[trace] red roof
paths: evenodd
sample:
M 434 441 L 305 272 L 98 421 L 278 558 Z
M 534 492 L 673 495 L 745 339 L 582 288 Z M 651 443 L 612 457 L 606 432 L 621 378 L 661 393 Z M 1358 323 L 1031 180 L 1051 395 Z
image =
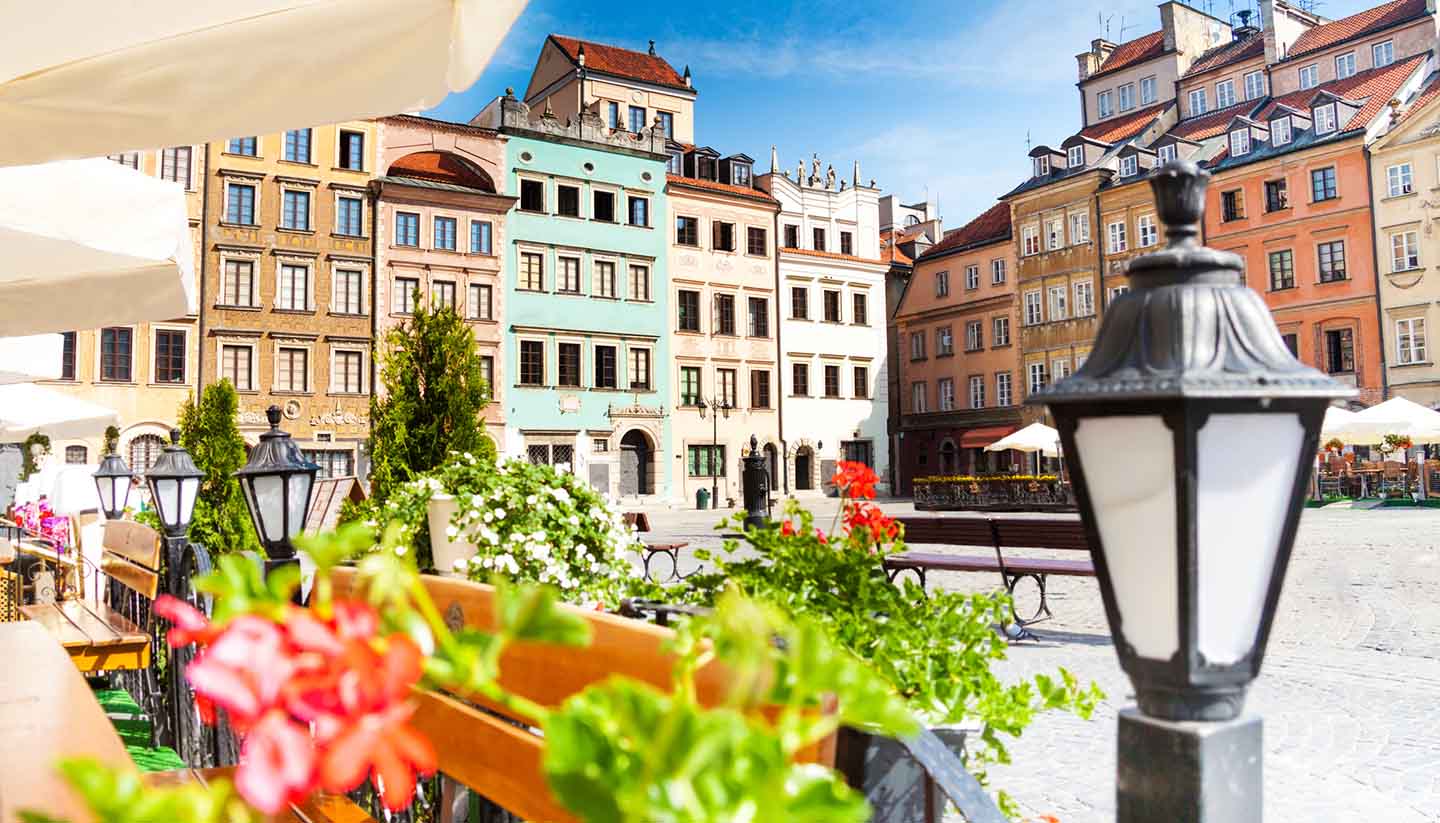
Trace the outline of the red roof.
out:
M 768 204 L 778 204 L 777 200 L 767 192 L 755 188 L 722 183 L 698 178 L 693 178 L 672 174 L 667 174 L 667 180 L 670 184 L 702 189 L 745 197 L 762 201 Z
M 1203 53 L 1191 66 L 1183 76 L 1187 78 L 1208 71 L 1265 54 L 1263 32 L 1257 31 L 1244 38 L 1234 40 Z
M 623 78 L 678 88 L 687 88 L 683 78 L 669 63 L 659 56 L 553 34 L 548 38 L 557 45 L 577 67 L 579 50 L 583 44 L 586 59 L 585 68 Z
M 833 252 L 796 248 L 781 246 L 780 250 L 785 252 L 807 256 L 844 260 L 849 260 L 864 263 L 883 263 L 883 260 L 866 258 Z
M 1129 66 L 1149 60 L 1164 53 L 1164 30 L 1161 30 L 1118 45 L 1091 77 L 1095 77 L 1125 68 Z
M 1311 100 L 1317 92 L 1326 91 L 1352 101 L 1365 101 L 1365 105 L 1349 123 L 1358 126 L 1368 123 L 1378 115 L 1400 87 L 1428 57 L 1428 54 L 1413 56 L 1384 67 L 1363 71 L 1344 79 L 1329 82 L 1316 87 L 1294 92 L 1275 99 L 1263 109 L 1256 119 L 1265 120 L 1278 104 L 1304 110 L 1308 109 Z M 1348 130 L 1353 126 L 1342 124 L 1342 130 Z
M 458 155 L 444 151 L 424 151 L 406 155 L 392 163 L 387 172 L 387 176 L 422 179 L 466 187 L 492 193 L 497 191 L 488 173 Z
M 1285 59 L 1290 59 L 1403 23 L 1426 14 L 1426 0 L 1395 0 L 1344 18 L 1311 28 L 1301 34 L 1291 47 Z
M 951 250 L 976 246 L 1008 240 L 1011 235 L 1011 212 L 1009 203 L 1002 202 L 995 205 L 962 227 L 946 233 L 940 242 L 934 245 L 920 256 L 920 260 L 928 259 Z
M 913 259 L 901 250 L 899 246 L 913 241 L 924 234 L 926 228 L 920 227 L 912 227 L 905 229 L 897 230 L 893 229 L 880 232 L 880 246 L 882 258 L 888 262 L 909 265 L 913 264 Z
M 1167 134 L 1197 142 L 1223 134 L 1233 118 L 1238 115 L 1249 116 L 1259 101 L 1252 100 L 1239 103 L 1182 121 L 1170 130 Z
M 1172 105 L 1173 101 L 1166 101 L 1117 117 L 1108 119 L 1092 125 L 1082 130 L 1080 136 L 1107 143 L 1114 143 L 1129 139 L 1142 131 L 1167 107 Z

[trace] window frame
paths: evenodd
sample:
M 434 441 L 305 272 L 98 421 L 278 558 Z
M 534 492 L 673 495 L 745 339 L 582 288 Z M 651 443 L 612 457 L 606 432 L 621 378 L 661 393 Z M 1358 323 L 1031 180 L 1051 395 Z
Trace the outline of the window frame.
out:
M 1048 316 L 1051 321 L 1065 320 L 1070 318 L 1069 288 L 1064 284 L 1046 287 L 1046 307 Z
M 1022 299 L 1024 313 L 1022 317 L 1024 326 L 1036 326 L 1044 323 L 1043 304 L 1043 292 L 1038 288 L 1025 291 Z
M 1109 222 L 1106 226 L 1107 236 L 1107 251 L 1111 254 L 1118 254 L 1128 251 L 1128 221 L 1123 220 Z
M 1190 117 L 1194 117 L 1205 114 L 1208 110 L 1207 105 L 1207 90 L 1203 87 L 1190 90 L 1187 96 L 1187 104 Z M 1197 98 L 1199 102 L 1197 106 Z
M 517 252 L 516 283 L 517 290 L 538 293 L 546 292 L 546 253 L 542 249 L 521 247 Z M 539 263 L 537 269 L 533 271 L 526 265 L 532 261 Z M 532 280 L 531 277 L 538 277 L 538 280 Z
M 1425 325 L 1426 318 L 1422 316 L 1415 316 L 1395 319 L 1396 340 L 1396 364 L 1403 366 L 1428 363 L 1425 336 L 1426 332 Z M 1402 324 L 1409 326 L 1407 331 L 1402 333 Z M 1414 343 L 1418 336 L 1420 342 L 1418 346 Z M 1417 322 L 1419 326 L 1419 334 L 1415 331 Z M 1405 345 L 1407 340 L 1410 345 Z
M 257 371 L 259 367 L 258 344 L 254 342 L 216 338 L 216 354 L 217 378 L 221 380 L 231 379 L 231 375 L 226 372 L 225 363 L 226 349 L 232 349 L 238 352 L 243 350 L 247 353 L 246 366 L 246 385 L 242 387 L 231 381 L 236 391 L 240 393 L 257 393 Z
M 997 315 L 992 317 L 991 328 L 991 349 L 1010 345 L 1010 322 L 1011 318 L 1007 315 Z
M 366 161 L 366 153 L 367 135 L 364 130 L 341 128 L 337 128 L 335 164 L 336 169 L 361 172 L 366 172 L 369 167 Z M 345 158 L 350 151 L 348 145 L 348 138 L 359 138 L 359 149 L 354 159 L 359 165 L 346 164 Z
M 358 192 L 336 190 L 334 198 L 335 219 L 334 224 L 334 233 L 339 236 L 358 238 L 365 238 L 365 197 Z M 343 230 L 350 228 L 347 218 L 346 224 L 342 226 L 342 215 L 346 214 L 349 209 L 342 209 L 342 203 L 348 201 L 358 204 L 358 211 L 355 216 L 354 233 Z
M 329 386 L 327 393 L 334 395 L 357 396 L 362 396 L 366 394 L 367 357 L 368 351 L 363 347 L 351 345 L 331 345 L 329 353 Z M 357 382 L 356 388 L 352 389 L 340 383 L 337 379 L 340 375 L 338 365 L 341 359 L 340 355 L 355 355 L 360 359 L 355 374 Z
M 1348 273 L 1345 244 L 1344 238 L 1336 240 L 1324 241 L 1316 244 L 1316 269 L 1318 282 L 1323 283 L 1343 282 L 1349 279 Z M 1326 260 L 1327 256 L 1329 259 L 1328 272 L 1330 276 L 1328 278 Z M 1338 270 L 1336 264 L 1337 256 L 1339 263 Z
M 1251 137 L 1249 127 L 1245 128 L 1233 130 L 1229 134 L 1228 146 L 1231 156 L 1243 156 L 1249 154 L 1251 150 Z
M 367 268 L 359 264 L 347 262 L 343 263 L 331 263 L 331 282 L 329 311 L 335 314 L 349 316 L 362 316 L 367 314 L 367 306 L 365 285 Z M 340 302 L 341 291 L 340 284 L 342 275 L 354 275 L 358 286 L 356 305 L 353 312 L 348 305 L 342 306 Z M 350 291 L 347 283 L 346 294 Z
M 272 310 L 280 312 L 297 313 L 314 312 L 315 273 L 315 261 L 310 259 L 288 258 L 278 258 L 275 264 L 275 290 Z M 297 270 L 303 272 L 304 286 L 299 308 L 294 305 L 294 298 L 296 293 L 295 284 L 291 281 L 289 289 L 291 300 L 291 305 L 282 305 L 282 296 L 285 292 L 286 277 Z
M 466 285 L 466 309 L 467 319 L 475 321 L 494 321 L 494 287 L 492 283 L 471 282 Z
M 406 211 L 394 210 L 394 232 L 392 238 L 392 246 L 407 248 L 420 248 L 421 244 L 420 213 Z M 406 242 L 410 236 L 408 232 L 402 230 L 402 217 L 408 225 L 412 222 L 409 218 L 413 218 L 413 242 Z
M 1227 78 L 1227 79 L 1217 82 L 1215 86 L 1216 98 L 1216 110 L 1224 109 L 1238 102 L 1235 93 L 1235 87 L 1233 78 Z
M 183 386 L 189 382 L 190 360 L 189 355 L 189 335 L 187 327 L 152 325 L 150 331 L 150 364 L 151 368 L 149 384 L 161 386 Z M 179 366 L 179 373 L 177 378 L 169 380 L 162 379 L 161 352 L 160 339 L 162 335 L 170 336 L 178 335 L 180 339 Z M 166 368 L 173 368 L 174 350 L 172 345 L 169 351 L 171 362 Z
M 1303 66 L 1298 69 L 1298 82 L 1300 90 L 1307 90 L 1315 87 L 1319 85 L 1318 74 L 1318 63 L 1313 63 L 1306 66 Z
M 1377 68 L 1390 65 L 1395 62 L 1393 40 L 1386 40 L 1371 45 L 1372 61 L 1372 68 Z M 1386 51 L 1386 58 L 1383 63 L 1379 58 L 1380 51 L 1383 47 Z
M 220 286 L 215 304 L 217 308 L 260 309 L 259 284 L 261 261 L 258 255 L 221 254 L 219 268 Z M 230 290 L 228 286 L 230 282 L 230 267 L 232 263 L 249 267 L 249 290 L 248 303 L 233 303 L 225 302 Z
M 1291 118 L 1287 115 L 1270 121 L 1270 130 L 1271 144 L 1274 146 L 1287 145 L 1291 142 L 1293 138 Z
M 313 166 L 313 128 L 308 128 L 286 130 L 282 135 L 282 150 L 280 159 L 284 162 Z M 297 137 L 303 133 L 304 137 L 303 144 L 303 159 L 298 150 L 301 146 L 301 142 Z M 292 155 L 292 146 L 296 151 Z M 296 138 L 292 142 L 292 136 Z
M 1358 63 L 1355 51 L 1353 50 L 1334 56 L 1335 75 L 1337 80 L 1346 79 L 1356 74 L 1358 70 Z M 1348 66 L 1348 72 L 1342 72 L 1342 64 Z
M 1413 167 L 1410 161 L 1406 161 L 1399 163 L 1386 166 L 1387 197 L 1399 197 L 1414 193 L 1413 178 Z
M 700 248 L 699 217 L 677 214 L 675 218 L 675 244 L 692 248 Z M 686 237 L 693 235 L 692 239 L 687 242 Z
M 522 337 L 518 340 L 516 349 L 517 361 L 516 376 L 517 386 L 528 388 L 542 388 L 547 385 L 546 380 L 548 369 L 548 346 L 545 340 L 532 337 Z M 527 375 L 534 372 L 534 368 L 527 370 L 527 351 L 533 352 L 537 346 L 539 351 L 538 366 L 538 377 L 534 380 L 527 379 Z
M 1267 268 L 1269 291 L 1283 291 L 1296 288 L 1293 249 L 1276 249 L 1267 253 Z M 1277 273 L 1277 263 L 1280 263 Z
M 225 206 L 222 223 L 235 226 L 255 227 L 259 225 L 258 221 L 259 215 L 256 207 L 260 196 L 261 182 L 250 178 L 240 178 L 238 179 L 225 179 L 224 186 Z M 249 189 L 249 222 L 242 222 L 232 218 L 238 216 L 231 211 L 232 201 L 232 193 L 237 189 Z
M 312 344 L 276 340 L 272 353 L 272 370 L 271 393 L 290 395 L 313 394 L 313 348 Z M 302 354 L 303 370 L 303 382 L 301 388 L 281 388 L 281 373 L 282 353 L 292 354 L 297 353 Z M 294 362 L 290 362 L 292 379 Z
M 1242 81 L 1245 92 L 1245 101 L 1254 100 L 1265 96 L 1265 90 L 1264 73 L 1262 69 L 1244 73 Z M 1252 86 L 1251 82 L 1252 78 L 1256 80 L 1256 88 L 1252 91 Z
M 391 299 L 390 314 L 401 316 L 413 316 L 415 308 L 419 305 L 419 300 L 415 297 L 423 282 L 419 276 L 406 276 L 396 275 L 391 280 Z M 402 283 L 414 284 L 414 288 L 402 290 Z
M 1422 268 L 1420 249 L 1418 240 L 1419 232 L 1415 229 L 1406 229 L 1390 233 L 1391 259 L 1392 266 L 1391 273 L 1398 273 L 1414 271 Z M 1406 265 L 1401 267 L 1396 264 L 1402 262 L 1402 254 Z
M 459 252 L 459 232 L 460 221 L 458 217 L 446 214 L 432 214 L 432 233 L 430 246 L 432 250 L 438 251 Z M 449 239 L 449 245 L 441 245 L 442 233 L 441 229 L 442 225 L 446 226 L 445 236 Z
M 1334 165 L 1310 170 L 1313 203 L 1326 202 L 1338 199 L 1338 178 L 1336 168 Z M 1317 187 L 1317 174 L 1322 183 L 1321 187 Z M 1322 193 L 1326 193 L 1324 197 L 1317 196 Z

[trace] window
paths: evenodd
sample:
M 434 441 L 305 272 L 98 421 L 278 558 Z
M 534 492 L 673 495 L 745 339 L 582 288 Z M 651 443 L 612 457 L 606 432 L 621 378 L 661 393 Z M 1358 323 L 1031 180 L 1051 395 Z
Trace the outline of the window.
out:
M 1136 155 L 1130 155 L 1120 158 L 1120 175 L 1123 177 L 1134 176 L 1138 170 L 1138 163 Z
M 841 383 L 840 366 L 836 365 L 824 365 L 824 396 L 828 398 L 839 398 L 841 395 Z
M 1385 42 L 1372 45 L 1372 63 L 1373 67 L 1382 67 L 1390 64 L 1394 62 L 1393 41 L 1385 41 Z
M 1392 271 L 1396 272 L 1412 270 L 1420 267 L 1420 262 L 1418 246 L 1418 233 L 1412 230 L 1391 234 L 1392 258 Z
M 455 282 L 444 280 L 432 280 L 430 288 L 430 303 L 433 308 L 447 308 L 452 311 L 456 310 L 457 287 Z
M 735 299 L 733 294 L 717 294 L 713 297 L 716 320 L 715 334 L 729 336 L 735 336 Z
M 1335 57 L 1336 79 L 1344 79 L 1356 74 L 1356 56 L 1354 52 L 1348 52 Z
M 822 300 L 823 318 L 825 322 L 837 323 L 842 322 L 840 303 L 840 292 L 835 290 L 823 290 L 822 295 Z
M 1311 170 L 1313 200 L 1317 202 L 1333 199 L 1337 197 L 1336 178 L 1336 172 L 1334 167 L 1329 167 L 1322 169 Z
M 307 449 L 301 452 L 305 459 L 321 467 L 316 477 L 324 479 L 353 476 L 353 457 L 350 451 L 320 450 L 313 450 Z
M 674 139 L 674 115 L 670 112 L 658 111 L 657 116 L 661 132 L 665 137 Z
M 125 152 L 115 154 L 107 155 L 107 158 L 123 166 L 138 170 L 140 163 L 139 152 Z
M 1100 92 L 1097 96 L 1097 116 L 1100 118 L 1110 117 L 1113 112 L 1112 101 L 1112 92 L 1108 91 Z
M 556 290 L 561 293 L 580 294 L 580 259 L 576 257 L 568 257 L 562 256 L 557 258 Z
M 131 440 L 128 447 L 130 468 L 138 476 L 143 476 L 151 470 L 164 448 L 166 442 L 156 434 L 146 434 L 135 437 Z
M 700 292 L 691 290 L 679 290 L 677 304 L 678 310 L 678 330 L 685 332 L 700 332 Z
M 1216 109 L 1222 109 L 1232 105 L 1236 102 L 1234 86 L 1233 80 L 1227 80 L 1216 83 Z
M 1121 296 L 1129 292 L 1128 286 L 1120 285 L 1122 286 L 1115 286 L 1110 288 L 1109 293 L 1109 302 L 1112 303 Z
M 910 354 L 911 360 L 922 360 L 926 358 L 926 337 L 924 332 L 911 332 L 910 339 Z
M 955 407 L 955 395 L 953 378 L 940 378 L 937 382 L 937 407 L 939 411 L 953 411 Z
M 965 270 L 965 288 L 970 291 L 979 287 L 979 265 L 968 265 Z M 944 273 L 947 287 L 945 291 L 948 295 L 948 273 Z
M 1133 83 L 1121 85 L 1118 90 L 1119 111 L 1124 112 L 1134 108 L 1135 104 L 1135 87 Z
M 557 360 L 558 364 L 557 377 L 557 385 L 565 387 L 579 387 L 581 383 L 581 344 L 577 343 L 562 342 L 557 345 Z
M 1046 378 L 1045 363 L 1041 362 L 1028 364 L 1029 388 L 1029 393 L 1033 394 L 1043 389 L 1046 385 Z
M 538 291 L 544 291 L 543 255 L 535 252 L 525 252 L 520 255 L 519 289 L 523 290 Z
M 276 352 L 275 375 L 275 391 L 304 392 L 309 391 L 308 372 L 308 350 L 303 348 L 280 347 Z
M 519 381 L 521 385 L 540 386 L 544 384 L 544 369 L 545 349 L 543 341 L 523 340 L 520 342 L 519 363 Z
M 181 146 L 163 149 L 161 153 L 160 175 L 161 179 L 179 183 L 187 190 L 191 188 L 192 146 Z
M 226 306 L 251 307 L 255 305 L 255 285 L 254 278 L 255 262 L 251 260 L 225 260 L 221 286 L 220 304 Z
M 311 145 L 312 129 L 306 128 L 286 131 L 284 135 L 284 142 L 283 159 L 287 161 L 307 164 L 311 163 Z
M 419 288 L 419 280 L 415 278 L 396 277 L 394 286 L 393 303 L 393 312 L 397 314 L 414 314 L 417 292 Z
M 1158 229 L 1153 215 L 1142 215 L 1137 220 L 1137 230 L 1139 245 L 1141 247 L 1147 247 L 1155 245 L 1158 241 Z
M 1040 177 L 1047 176 L 1050 172 L 1049 156 L 1043 156 L 1032 158 L 1032 171 L 1034 177 Z
M 179 330 L 162 330 L 156 330 L 154 340 L 155 349 L 154 382 L 158 383 L 179 384 L 185 382 L 186 344 L 186 332 Z
M 332 352 L 331 381 L 331 391 L 336 393 L 353 394 L 363 394 L 363 369 L 364 355 L 361 351 L 337 350 Z
M 1312 88 L 1318 85 L 1318 64 L 1312 64 L 1304 67 L 1299 70 L 1299 85 L 1301 90 Z
M 744 187 L 749 187 L 751 182 L 751 166 L 746 163 L 732 162 L 731 166 L 732 184 Z
M 1426 358 L 1425 341 L 1425 321 L 1422 317 L 1396 320 L 1397 354 L 1397 364 L 1404 365 L 1425 362 Z
M 475 254 L 482 254 L 489 255 L 493 253 L 493 224 L 488 221 L 470 221 L 470 253 Z
M 784 247 L 789 248 L 799 248 L 799 242 L 798 238 L 799 232 L 799 227 L 794 225 L 786 225 L 784 228 Z
M 1171 143 L 1157 147 L 1157 163 L 1163 165 L 1176 159 L 1177 154 L 1176 150 L 1177 148 L 1176 144 Z
M 1282 334 L 1282 341 L 1293 357 L 1298 357 L 1298 334 Z
M 1192 117 L 1205 113 L 1207 111 L 1206 100 L 1206 90 L 1202 88 L 1190 91 L 1188 96 L 1189 112 Z
M 572 185 L 558 184 L 557 189 L 557 212 L 558 216 L 575 217 L 580 217 L 580 188 Z
M 339 135 L 339 168 L 358 171 L 364 169 L 364 134 L 356 131 L 340 130 Z
M 251 184 L 229 183 L 227 189 L 226 222 L 231 224 L 248 225 L 255 225 L 255 210 L 254 210 L 256 187 Z
M 607 102 L 608 116 L 608 124 L 611 129 L 621 129 L 619 103 L 614 101 Z
M 1006 407 L 1012 405 L 1013 401 L 1012 393 L 1011 374 L 1008 372 L 997 372 L 995 375 L 995 402 L 998 407 Z M 973 381 L 981 378 L 971 378 L 973 387 Z
M 249 137 L 231 138 L 228 143 L 227 148 L 227 153 L 252 157 L 257 156 L 258 150 L 257 138 L 253 136 Z
M 992 285 L 1004 284 L 1006 278 L 1006 261 L 1002 258 L 998 258 L 991 261 L 992 277 Z
M 856 325 L 868 325 L 868 312 L 867 295 L 863 293 L 856 293 L 852 295 L 852 323 Z
M 469 318 L 477 320 L 493 320 L 493 290 L 491 285 L 475 283 L 468 286 L 467 293 L 467 314 Z
M 680 406 L 698 406 L 701 399 L 701 368 L 697 366 L 682 366 L 680 370 Z
M 694 246 L 699 246 L 698 231 L 698 218 L 681 216 L 676 218 L 676 241 L 677 245 Z
M 593 269 L 593 276 L 592 295 L 598 297 L 613 298 L 617 297 L 617 289 L 616 264 L 612 261 L 595 260 L 592 265 Z
M 1068 292 L 1067 287 L 1063 286 L 1053 286 L 1048 289 L 1048 314 L 1051 321 L 1065 320 L 1068 315 Z
M 690 477 L 700 477 L 725 476 L 726 467 L 725 446 L 721 445 L 692 445 L 687 447 L 687 470 Z
M 752 408 L 767 409 L 771 407 L 770 386 L 770 372 L 766 370 L 755 370 L 750 373 L 750 399 Z
M 1038 226 L 1032 225 L 1022 227 L 1022 255 L 1026 256 L 1030 256 L 1040 253 L 1040 248 L 1039 231 Z
M 281 310 L 300 311 L 309 310 L 309 266 L 282 263 L 279 267 L 275 308 Z
M 1328 373 L 1350 373 L 1355 371 L 1353 345 L 1353 329 L 1337 329 L 1325 331 L 1325 368 Z
M 766 229 L 755 227 L 747 227 L 747 254 L 761 256 L 766 255 L 768 249 Z
M 542 181 L 522 179 L 520 183 L 520 210 L 524 211 L 539 212 L 545 212 L 545 185 Z
M 1087 280 L 1073 283 L 1074 299 L 1074 316 L 1079 317 L 1091 316 L 1095 313 L 1094 308 L 1093 283 Z
M 857 399 L 867 399 L 869 395 L 868 367 L 858 366 L 853 368 L 853 396 Z
M 71 465 L 84 465 L 88 459 L 88 449 L 84 446 L 67 446 L 65 450 L 65 463 Z
M 1250 133 L 1248 128 L 1232 131 L 1229 136 L 1229 148 L 1231 156 L 1241 156 L 1249 153 L 1250 149 Z
M 1246 218 L 1245 217 L 1243 189 L 1236 189 L 1221 193 L 1222 205 L 1222 220 L 1227 222 Z
M 853 235 L 851 232 L 843 231 L 840 234 L 840 253 L 847 255 L 853 255 Z
M 1251 100 L 1259 98 L 1264 95 L 1264 77 L 1263 72 L 1257 70 L 1244 75 L 1245 100 Z
M 457 219 L 453 217 L 435 216 L 433 223 L 433 231 L 432 244 L 434 249 L 453 251 L 457 250 Z
M 992 319 L 992 347 L 996 347 L 1008 345 L 1010 341 L 1010 318 L 1007 316 L 997 316 Z
M 493 397 L 495 384 L 494 379 L 494 357 L 489 355 L 482 355 L 480 359 L 480 368 L 482 380 L 484 381 L 485 393 L 487 397 Z
M 1387 167 L 1387 191 L 1389 196 L 1393 197 L 1413 193 L 1413 176 L 1411 163 L 1406 163 L 1395 165 Z
M 419 243 L 419 215 L 415 213 L 397 212 L 396 217 L 395 244 L 399 246 L 418 247 Z
M 336 227 L 336 233 L 340 235 L 358 237 L 363 235 L 363 200 L 358 197 L 349 197 L 343 196 L 337 198 Z
M 1051 365 L 1051 371 L 1049 377 L 1049 381 L 1059 381 L 1070 375 L 1070 362 L 1068 357 L 1057 357 L 1052 360 Z
M 649 227 L 648 197 L 630 196 L 628 200 L 628 224 L 637 227 Z
M 965 350 L 969 352 L 978 351 L 983 348 L 983 331 L 982 320 L 966 321 L 965 330 Z M 951 354 L 950 328 L 946 327 L 942 330 L 944 349 L 939 353 L 944 354 Z
M 751 337 L 768 338 L 768 299 L 751 297 L 748 301 L 748 316 L 747 335 Z
M 912 383 L 911 394 L 911 409 L 912 413 L 923 413 L 927 412 L 927 399 L 928 392 L 926 383 L 922 381 L 916 381 Z
M 1026 291 L 1024 296 L 1025 312 L 1025 325 L 1036 325 L 1043 322 L 1041 293 L 1039 290 Z
M 597 345 L 594 349 L 594 370 L 593 387 L 598 388 L 614 389 L 618 387 L 618 364 L 616 347 L 608 345 Z
M 1345 280 L 1347 276 L 1344 241 L 1321 242 L 1317 248 L 1320 282 L 1335 282 Z
M 712 219 L 712 248 L 717 251 L 733 252 L 736 248 L 735 224 Z
M 1295 287 L 1293 263 L 1293 254 L 1291 250 L 1283 250 L 1270 253 L 1268 257 L 1271 286 L 1271 290 L 1281 290 Z
M 1271 141 L 1273 145 L 1278 146 L 1290 143 L 1292 136 L 1292 132 L 1291 121 L 1289 117 L 1284 117 L 1271 121 Z
M 980 409 L 985 407 L 985 381 L 983 376 L 979 375 L 969 376 L 969 394 L 970 408 L 975 409 Z
M 1335 103 L 1316 107 L 1313 111 L 1313 117 L 1315 132 L 1318 136 L 1336 131 L 1337 127 Z
M 628 110 L 629 122 L 629 130 L 636 133 L 640 132 L 646 125 L 647 120 L 646 115 L 646 111 L 645 107 L 630 106 Z
M 1140 79 L 1140 105 L 1148 105 L 1156 102 L 1157 97 L 1156 92 L 1157 88 L 1155 76 L 1150 76 Z
M 1127 232 L 1127 224 L 1123 221 L 1112 222 L 1107 225 L 1108 241 L 1108 251 L 1113 254 L 1126 251 L 1128 247 Z
M 363 274 L 360 270 L 344 269 L 336 269 L 334 273 L 334 282 L 332 302 L 332 311 L 341 314 L 363 314 Z
M 791 315 L 792 319 L 809 319 L 808 310 L 808 288 L 804 287 L 791 287 Z
M 827 251 L 826 240 L 826 233 L 824 228 L 816 227 L 812 229 L 813 249 L 817 251 Z
M 1083 145 L 1071 146 L 1067 151 L 1067 168 L 1076 169 L 1083 167 L 1085 164 L 1085 154 Z
M 651 353 L 649 349 L 631 348 L 628 352 L 628 372 L 631 390 L 638 390 L 647 391 L 651 389 Z
M 1266 202 L 1266 211 L 1271 212 L 1288 208 L 1288 201 L 1287 180 L 1283 179 L 1265 181 L 1264 187 Z
M 592 219 L 604 222 L 615 222 L 615 196 L 613 192 L 595 190 L 592 197 Z M 578 215 L 578 202 L 576 207 Z
M 650 277 L 649 266 L 632 264 L 629 268 L 629 285 L 628 295 L 630 300 L 645 301 L 651 300 Z
M 72 331 L 62 333 L 62 349 L 60 379 L 65 380 L 76 380 L 76 357 L 77 333 Z
M 220 379 L 228 379 L 237 391 L 253 391 L 253 347 L 240 345 L 223 345 L 221 349 L 220 364 Z
M 1055 250 L 1061 248 L 1064 244 L 1064 222 L 1062 217 L 1055 217 L 1046 220 L 1044 224 L 1045 244 L 1046 250 Z M 969 283 L 967 276 L 967 288 L 974 288 Z
M 737 388 L 737 373 L 735 369 L 717 369 L 716 375 L 717 381 L 717 400 L 722 407 L 736 408 L 738 399 Z

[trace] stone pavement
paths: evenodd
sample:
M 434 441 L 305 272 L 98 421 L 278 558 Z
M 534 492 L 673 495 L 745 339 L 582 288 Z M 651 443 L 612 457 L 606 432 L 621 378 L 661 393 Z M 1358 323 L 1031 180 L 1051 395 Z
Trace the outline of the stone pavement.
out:
M 1261 677 L 1252 687 L 1246 708 L 1264 717 L 1266 820 L 1309 821 L 1408 823 L 1440 820 L 1440 510 L 1382 508 L 1373 510 L 1306 509 Z M 1114 821 L 1115 720 L 1117 708 L 1133 702 L 1131 689 L 1111 646 L 1095 580 L 1056 577 L 1049 582 L 1054 619 L 1036 626 L 1041 642 L 1014 645 L 1003 673 L 1017 677 L 1066 667 L 1082 679 L 1098 681 L 1109 697 L 1090 722 L 1059 714 L 1041 715 L 1020 739 L 1011 743 L 1012 766 L 992 768 L 992 784 L 1013 794 L 1028 814 L 1054 814 L 1064 823 Z M 718 545 L 715 512 L 653 511 L 650 517 L 657 537 L 690 540 L 693 547 Z M 932 574 L 932 583 L 963 590 L 987 590 L 996 580 L 981 574 Z M 836 507 L 834 499 L 811 503 L 818 520 L 827 525 Z M 908 502 L 883 504 L 893 514 L 914 512 Z

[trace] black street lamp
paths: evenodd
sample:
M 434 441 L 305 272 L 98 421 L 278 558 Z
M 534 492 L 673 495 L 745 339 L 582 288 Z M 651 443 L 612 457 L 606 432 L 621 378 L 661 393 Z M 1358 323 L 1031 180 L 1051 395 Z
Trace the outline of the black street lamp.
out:
M 718 465 L 719 461 L 718 442 L 718 421 L 723 416 L 727 421 L 732 407 L 729 403 L 718 403 L 712 399 L 708 403 L 702 396 L 698 401 L 699 414 L 703 420 L 706 416 L 708 407 L 712 424 L 712 446 L 710 455 L 712 486 L 711 508 L 718 508 Z
M 98 469 L 93 476 L 95 481 L 100 502 L 100 507 L 108 520 L 117 520 L 122 518 L 126 509 L 133 479 L 133 474 L 120 456 L 112 450 L 104 456 Z
M 1131 290 L 1111 303 L 1084 367 L 1026 400 L 1047 405 L 1055 417 L 1093 554 L 1112 638 L 1140 705 L 1120 716 L 1117 809 L 1120 823 L 1160 820 L 1247 823 L 1261 818 L 1261 723 L 1257 717 L 1239 718 L 1247 687 L 1259 672 L 1290 554 L 1325 409 L 1332 399 L 1356 393 L 1296 360 L 1285 345 L 1262 298 L 1244 285 L 1241 258 L 1197 244 L 1208 174 L 1189 161 L 1173 161 L 1151 177 L 1161 221 L 1167 226 L 1168 248 L 1131 261 Z
M 146 475 L 146 480 L 151 492 L 151 497 L 167 537 L 183 539 L 190 525 L 199 488 L 206 474 L 197 468 L 190 454 L 179 443 L 180 431 L 173 428 L 170 432 L 170 445 L 166 446 Z
M 281 416 L 280 407 L 271 405 L 266 412 L 271 429 L 260 436 L 260 443 L 252 449 L 247 464 L 234 474 L 241 484 L 257 535 L 267 555 L 265 566 L 267 572 L 280 566 L 297 562 L 296 554 L 292 541 L 302 531 L 311 500 L 315 479 L 320 466 L 305 459 L 289 434 L 278 429 Z

